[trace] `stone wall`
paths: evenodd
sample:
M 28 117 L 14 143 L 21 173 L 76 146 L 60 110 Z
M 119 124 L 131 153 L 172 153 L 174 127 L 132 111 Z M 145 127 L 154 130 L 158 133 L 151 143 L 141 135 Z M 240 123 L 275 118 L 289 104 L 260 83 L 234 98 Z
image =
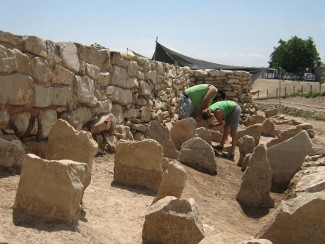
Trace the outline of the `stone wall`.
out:
M 250 81 L 250 74 L 246 72 L 206 70 L 193 71 L 186 67 L 179 67 L 127 54 L 115 52 L 96 46 L 86 46 L 72 42 L 54 42 L 33 36 L 19 36 L 0 31 L 0 135 L 13 134 L 21 138 L 29 138 L 39 140 L 46 139 L 51 127 L 57 119 L 61 118 L 67 121 L 78 130 L 85 129 L 85 125 L 99 115 L 113 113 L 117 119 L 117 124 L 145 124 L 154 119 L 166 123 L 177 119 L 177 112 L 178 98 L 181 92 L 190 85 L 204 82 L 217 85 L 216 87 L 224 89 L 229 97 L 236 97 L 243 102 L 249 101 Z

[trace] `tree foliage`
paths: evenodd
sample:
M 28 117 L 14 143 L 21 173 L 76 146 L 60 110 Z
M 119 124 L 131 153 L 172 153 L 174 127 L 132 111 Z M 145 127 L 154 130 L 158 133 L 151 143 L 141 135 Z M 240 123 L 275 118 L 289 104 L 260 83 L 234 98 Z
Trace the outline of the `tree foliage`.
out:
M 321 64 L 321 60 L 315 44 L 312 38 L 310 36 L 306 41 L 296 36 L 295 36 L 288 40 L 287 42 L 281 39 L 279 41 L 279 46 L 274 48 L 273 52 L 270 56 L 269 64 L 271 68 L 278 68 L 280 67 L 284 69 L 288 72 L 294 73 L 301 76 L 305 73 L 307 69 L 312 69 L 312 68 Z

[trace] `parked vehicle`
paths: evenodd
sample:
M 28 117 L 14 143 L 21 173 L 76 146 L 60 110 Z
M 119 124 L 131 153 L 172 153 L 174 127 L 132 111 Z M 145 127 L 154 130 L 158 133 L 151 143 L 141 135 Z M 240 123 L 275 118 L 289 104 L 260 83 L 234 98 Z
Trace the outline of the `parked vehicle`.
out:
M 315 81 L 315 75 L 311 73 L 305 73 L 304 76 L 304 81 Z

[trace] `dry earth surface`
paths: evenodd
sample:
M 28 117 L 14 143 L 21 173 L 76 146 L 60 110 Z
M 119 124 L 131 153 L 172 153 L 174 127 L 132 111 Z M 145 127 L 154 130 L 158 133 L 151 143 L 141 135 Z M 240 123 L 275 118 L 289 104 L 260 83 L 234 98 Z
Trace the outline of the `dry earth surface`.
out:
M 58 223 L 22 216 L 13 215 L 12 206 L 14 202 L 20 175 L 15 175 L 5 171 L 0 171 L 0 232 L 11 244 L 20 243 L 120 243 L 142 243 L 141 233 L 145 215 L 147 209 L 155 197 L 144 189 L 124 187 L 114 184 L 113 177 L 114 154 L 96 158 L 93 165 L 92 182 L 85 192 L 83 210 L 78 225 Z M 188 167 L 184 166 L 188 174 L 187 184 L 181 198 L 194 198 L 196 202 L 202 222 L 204 226 L 205 236 L 218 235 L 219 240 L 223 240 L 223 243 L 235 243 L 252 238 L 263 225 L 275 208 L 269 209 L 252 209 L 242 208 L 236 200 L 236 194 L 238 193 L 241 182 L 242 172 L 235 162 L 230 161 L 220 158 L 216 158 L 218 169 L 217 175 L 213 176 L 202 173 Z M 325 147 L 325 122 L 303 119 L 314 126 L 315 132 L 314 144 Z M 285 194 L 270 193 L 276 201 L 276 208 Z M 262 137 L 262 143 L 270 139 Z M 238 160 L 238 151 L 235 159 Z M 285 129 L 282 124 L 281 129 Z

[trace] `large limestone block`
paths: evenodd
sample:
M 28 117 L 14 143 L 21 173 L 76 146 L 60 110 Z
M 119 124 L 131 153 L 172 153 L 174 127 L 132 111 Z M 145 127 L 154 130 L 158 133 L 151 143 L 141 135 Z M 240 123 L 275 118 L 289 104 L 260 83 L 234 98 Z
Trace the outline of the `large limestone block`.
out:
M 153 201 L 153 203 L 154 203 L 167 196 L 173 196 L 179 199 L 181 197 L 183 190 L 185 187 L 187 179 L 187 174 L 184 168 L 176 161 L 177 162 L 173 162 L 169 163 L 168 167 L 164 172 L 161 183 L 159 187 L 157 195 Z
M 254 115 L 250 116 L 247 118 L 245 122 L 245 126 L 248 126 L 246 127 L 256 124 L 263 124 L 265 120 L 265 117 L 261 115 Z
M 89 107 L 79 107 L 79 108 L 73 111 L 69 117 L 68 115 L 68 122 L 77 130 L 81 130 L 84 125 L 85 124 L 90 121 L 92 117 L 92 113 Z
M 72 42 L 60 42 L 62 43 L 57 43 L 57 48 L 59 51 L 60 56 L 62 59 L 64 66 L 68 69 L 75 73 L 78 73 L 80 69 L 80 64 L 79 59 L 77 55 L 77 49 L 76 45 Z
M 324 222 L 325 210 L 325 196 L 324 191 L 316 193 L 307 193 L 286 201 L 282 201 L 281 204 L 272 215 L 269 220 L 256 236 L 258 238 L 264 238 L 270 240 L 274 243 L 279 244 L 304 244 L 308 243 L 317 244 L 321 244 L 325 243 L 325 226 Z
M 79 58 L 87 63 L 92 64 L 102 69 L 102 68 L 105 63 L 105 61 L 109 62 L 109 53 L 107 52 L 102 51 L 98 50 L 97 49 L 95 46 L 86 46 L 75 43 L 78 49 Z
M 269 137 L 267 136 L 274 137 L 276 135 L 275 124 L 270 120 L 272 119 L 267 119 L 263 122 L 262 126 L 263 125 L 262 131 L 261 134 L 262 136 L 266 136 Z
M 129 126 L 120 125 L 116 125 L 114 132 L 114 135 L 119 139 L 128 140 L 132 140 L 130 141 L 134 140 L 133 134 L 132 134 Z
M 0 104 L 17 105 L 28 105 L 32 103 L 34 97 L 33 82 L 32 78 L 30 76 L 19 74 L 15 74 L 11 75 L 8 75 L 0 76 Z
M 97 81 L 97 83 L 101 86 L 105 86 L 109 85 L 110 81 L 110 73 L 105 71 L 103 71 L 99 73 L 99 77 Z
M 263 127 L 262 124 L 255 124 L 243 129 L 238 131 L 238 140 L 243 137 L 243 136 L 248 135 L 253 137 L 255 142 L 255 146 L 257 146 L 259 143 L 260 138 Z
M 46 153 L 46 158 L 50 160 L 55 160 L 68 159 L 79 162 L 86 163 L 88 166 L 87 170 L 87 174 L 85 182 L 85 188 L 90 184 L 91 178 L 91 171 L 92 167 L 93 159 L 96 154 L 98 150 L 98 145 L 96 141 L 92 137 L 90 133 L 85 131 L 77 131 L 70 125 L 65 121 L 59 118 L 50 131 L 48 138 L 48 145 Z
M 9 44 L 16 45 L 20 45 L 22 42 L 21 37 L 8 32 L 0 31 L 0 42 L 11 43 Z
M 195 200 L 191 198 L 183 200 L 176 199 L 175 197 L 169 196 L 162 199 L 150 207 L 147 212 L 142 232 L 142 238 L 145 243 L 159 243 L 172 244 L 177 243 L 196 244 L 200 242 L 204 237 L 203 227 L 196 206 Z
M 1 138 L 0 139 L 0 167 L 10 168 L 15 167 L 20 167 L 26 155 L 25 150 L 23 143 L 19 140 L 13 140 L 9 141 L 5 139 Z
M 264 113 L 265 111 L 265 117 L 268 118 L 272 117 L 278 114 L 279 110 L 278 112 L 278 108 L 274 108 L 274 109 L 265 110 Z
M 86 76 L 82 77 L 80 76 L 76 76 L 74 88 L 74 92 L 76 96 L 76 100 L 81 103 L 86 104 L 92 106 L 96 105 L 97 101 L 97 98 L 96 98 L 94 93 L 95 91 L 94 81 L 88 77 Z
M 48 56 L 46 42 L 42 39 L 38 37 L 34 36 L 25 36 L 27 37 L 23 37 L 23 50 L 29 53 L 35 54 L 35 55 L 43 57 L 47 57 Z
M 0 72 L 3 73 L 11 73 L 15 71 L 16 69 L 16 61 L 15 56 L 11 50 L 10 49 L 6 49 L 4 46 L 0 45 Z
M 300 132 L 302 131 L 302 127 L 299 125 L 290 128 L 286 130 L 281 132 L 278 136 L 278 137 L 273 139 L 266 144 L 268 148 L 272 146 L 276 145 L 289 139 L 296 135 Z
M 76 162 L 69 160 L 48 160 L 42 159 L 32 154 L 28 154 L 23 162 L 14 207 L 15 210 L 20 210 L 29 215 L 43 217 L 41 218 L 60 220 L 74 222 L 78 220 L 80 216 L 80 204 L 83 193 L 84 183 L 86 176 L 87 164 Z
M 86 63 L 85 65 L 86 75 L 93 79 L 93 80 L 97 80 L 99 77 L 100 70 L 97 66 L 90 64 Z
M 206 141 L 209 144 L 211 144 L 211 130 L 208 129 L 203 127 L 199 127 L 201 128 L 197 128 L 196 131 L 199 137 Z
M 139 83 L 139 95 L 142 96 L 149 96 L 151 93 L 152 88 L 151 87 L 148 83 L 142 80 L 140 80 Z
M 179 155 L 179 153 L 170 137 L 169 131 L 161 122 L 154 120 L 155 121 L 151 121 L 148 128 L 149 130 L 148 134 L 148 138 L 150 138 L 155 140 L 163 146 L 163 150 L 164 156 L 173 159 L 177 159 Z
M 57 111 L 55 110 L 41 110 L 38 117 L 38 122 L 39 126 L 38 137 L 39 139 L 43 139 L 47 138 L 52 127 L 55 123 L 57 120 Z
M 36 107 L 43 108 L 51 106 L 67 106 L 71 104 L 73 100 L 72 88 L 68 87 L 46 87 L 39 85 L 34 85 L 35 97 L 35 102 L 34 106 Z
M 238 140 L 237 146 L 239 147 L 240 157 L 238 161 L 238 166 L 242 166 L 242 169 L 245 170 L 247 165 L 243 165 L 243 163 L 244 159 L 247 154 L 252 153 L 255 147 L 255 143 L 254 138 L 248 135 L 246 135 L 244 136 Z
M 267 150 L 265 145 L 261 144 L 255 148 L 249 159 L 248 165 L 244 173 L 242 180 L 241 186 L 236 198 L 240 203 L 248 207 L 274 207 L 274 201 L 270 196 L 270 192 L 272 184 L 272 173 L 266 155 Z
M 163 149 L 161 145 L 156 141 L 152 139 L 146 139 L 138 142 L 134 141 L 120 141 L 116 147 L 114 169 L 114 182 L 121 184 L 132 186 L 141 186 L 146 188 L 156 193 L 158 189 L 161 182 L 163 172 L 162 171 Z
M 123 84 L 127 79 L 127 71 L 123 68 L 118 67 L 120 66 L 114 66 L 112 67 L 111 76 L 111 85 L 117 86 L 120 87 L 127 88 L 123 86 Z
M 136 76 L 137 72 L 138 66 L 136 61 L 131 61 L 128 63 L 127 72 L 129 76 L 130 77 L 132 77 Z
M 172 128 L 171 127 L 170 134 L 171 138 L 175 145 L 178 150 L 179 150 L 184 142 L 197 135 L 196 131 L 196 127 L 195 127 L 197 123 L 196 122 L 193 118 L 188 118 L 184 119 L 176 121 Z
M 45 83 L 49 81 L 52 77 L 52 72 L 47 61 L 42 61 L 42 59 L 38 57 L 37 57 L 33 59 L 32 60 L 32 72 L 34 80 L 39 83 Z
M 27 130 L 30 124 L 31 117 L 31 113 L 29 112 L 22 112 L 20 113 L 19 113 L 12 115 L 11 120 L 12 125 L 16 135 L 19 136 L 23 136 Z
M 214 151 L 210 144 L 209 144 L 201 138 L 199 137 L 194 137 L 185 142 L 182 146 L 180 152 L 181 153 L 179 159 L 180 162 L 200 171 L 205 172 L 211 174 L 216 174 L 217 172 L 217 166 L 216 164 Z
M 308 155 L 311 150 L 313 145 L 311 140 L 306 131 L 302 131 L 290 139 L 271 147 L 267 149 L 267 157 L 269 161 L 269 164 L 272 170 L 272 189 L 286 189 L 291 179 L 294 175 L 299 169 L 304 161 L 305 157 Z
M 71 85 L 73 82 L 75 78 L 75 77 L 74 73 L 67 69 L 66 69 L 59 65 L 55 65 L 55 69 L 53 73 L 52 82 L 52 83 L 57 84 Z
M 127 105 L 131 103 L 132 101 L 132 91 L 129 89 L 125 89 L 117 87 L 114 87 L 113 93 L 112 96 L 112 101 L 121 105 Z
M 295 191 L 296 193 L 305 192 L 310 192 L 310 193 L 314 192 L 318 192 L 325 191 L 325 167 L 311 167 L 313 168 L 308 168 L 303 176 L 301 177 L 296 185 Z

